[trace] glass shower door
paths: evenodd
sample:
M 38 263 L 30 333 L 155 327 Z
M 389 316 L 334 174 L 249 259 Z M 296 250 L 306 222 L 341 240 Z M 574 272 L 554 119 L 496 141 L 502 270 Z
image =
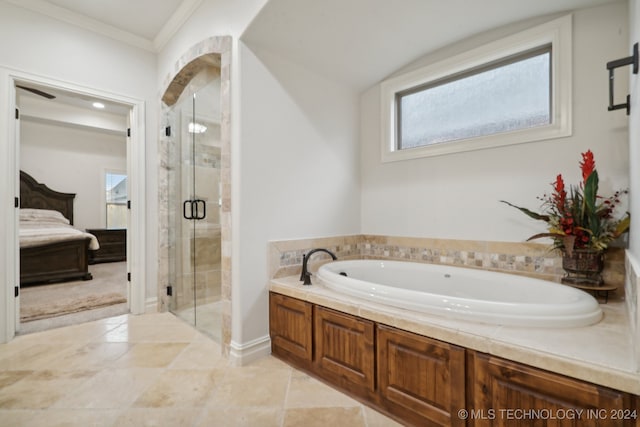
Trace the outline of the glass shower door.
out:
M 169 273 L 171 292 L 169 307 L 173 313 L 214 338 L 219 338 L 220 332 L 221 237 L 220 230 L 220 128 L 215 106 L 215 80 L 195 91 L 186 90 L 169 113 L 171 140 L 169 147 L 169 215 L 171 224 L 168 237 L 170 242 Z

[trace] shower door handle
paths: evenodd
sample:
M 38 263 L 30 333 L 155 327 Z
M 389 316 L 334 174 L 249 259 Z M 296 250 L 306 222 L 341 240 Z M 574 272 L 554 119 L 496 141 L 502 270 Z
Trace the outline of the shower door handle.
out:
M 206 218 L 206 204 L 205 200 L 199 199 L 197 199 L 192 201 L 193 205 L 192 209 L 196 210 L 195 211 L 195 215 L 193 215 L 193 219 L 201 220 Z M 202 207 L 201 212 L 199 207 Z
M 190 200 L 185 200 L 183 203 L 183 217 L 188 220 L 193 219 L 193 208 L 192 201 Z M 187 215 L 187 207 L 191 208 L 190 209 L 189 215 Z
M 206 218 L 206 201 L 199 199 L 193 200 L 185 200 L 183 203 L 183 217 L 188 220 L 201 220 Z M 186 213 L 188 209 L 189 213 Z

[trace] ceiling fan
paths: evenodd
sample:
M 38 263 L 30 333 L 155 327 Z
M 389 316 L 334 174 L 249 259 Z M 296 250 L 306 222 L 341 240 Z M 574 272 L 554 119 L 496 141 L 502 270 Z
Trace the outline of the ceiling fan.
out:
M 51 94 L 50 94 L 38 89 L 16 84 L 16 87 L 30 92 L 46 98 L 49 99 L 54 99 L 57 97 Z

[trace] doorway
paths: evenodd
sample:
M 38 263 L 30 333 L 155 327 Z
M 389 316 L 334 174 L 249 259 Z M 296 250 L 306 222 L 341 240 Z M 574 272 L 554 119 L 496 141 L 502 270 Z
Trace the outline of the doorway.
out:
M 119 105 L 127 109 L 127 114 L 131 129 L 127 151 L 126 169 L 131 183 L 128 193 L 132 207 L 129 213 L 129 221 L 131 233 L 127 233 L 127 255 L 128 265 L 126 269 L 132 280 L 126 284 L 130 312 L 134 314 L 144 313 L 145 304 L 145 236 L 144 221 L 145 217 L 144 192 L 145 179 L 144 175 L 145 149 L 144 101 L 86 88 L 14 70 L 0 68 L 1 85 L 9 96 L 9 102 L 0 107 L 0 121 L 6 121 L 9 132 L 0 136 L 0 141 L 4 147 L 1 161 L 6 178 L 0 187 L 0 192 L 16 199 L 16 206 L 3 210 L 0 219 L 3 232 L 7 239 L 3 251 L 6 251 L 7 263 L 3 273 L 6 290 L 0 294 L 0 304 L 6 307 L 5 315 L 0 318 L 0 341 L 5 342 L 10 340 L 20 328 L 20 282 L 19 209 L 20 187 L 19 183 L 20 159 L 20 117 L 17 113 L 20 105 L 18 85 L 38 88 L 53 92 L 58 91 L 80 98 L 94 98 Z M 46 119 L 35 119 L 40 124 L 47 123 Z M 76 128 L 81 130 L 82 126 L 75 123 Z
M 19 219 L 20 250 L 20 333 L 28 333 L 128 313 L 126 242 L 128 220 L 127 201 L 127 128 L 131 107 L 96 97 L 90 97 L 59 89 L 18 81 L 16 85 L 17 104 L 20 112 L 19 119 L 20 210 Z M 70 215 L 58 207 L 56 198 L 38 190 L 41 185 L 54 191 L 69 194 Z M 91 239 L 87 251 L 76 247 L 75 243 L 87 237 Z M 59 212 L 67 215 L 69 224 L 55 222 L 60 218 L 51 215 Z M 85 232 L 74 241 L 66 232 Z
M 168 166 L 168 188 L 167 209 L 169 213 L 168 242 L 168 278 L 169 310 L 215 340 L 221 343 L 222 301 L 222 233 L 221 224 L 222 192 L 221 172 L 222 158 L 221 135 L 221 89 L 220 70 L 214 58 L 210 64 L 199 71 L 184 89 L 176 102 L 166 113 L 168 144 L 167 158 Z

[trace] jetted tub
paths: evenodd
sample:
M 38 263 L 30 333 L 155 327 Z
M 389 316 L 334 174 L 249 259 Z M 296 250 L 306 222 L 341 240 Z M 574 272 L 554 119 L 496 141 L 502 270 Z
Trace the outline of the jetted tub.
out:
M 597 301 L 588 293 L 562 284 L 515 275 L 476 269 L 410 262 L 370 260 L 332 261 L 320 267 L 316 276 L 321 284 L 337 292 L 396 307 L 459 319 L 510 326 L 558 328 L 589 326 L 601 320 L 602 312 Z

